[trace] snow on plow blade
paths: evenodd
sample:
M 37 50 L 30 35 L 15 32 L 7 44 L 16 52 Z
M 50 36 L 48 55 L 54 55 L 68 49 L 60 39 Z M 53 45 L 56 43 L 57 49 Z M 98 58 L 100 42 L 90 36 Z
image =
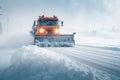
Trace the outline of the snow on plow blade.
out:
M 73 47 L 75 44 L 74 38 L 74 34 L 70 35 L 51 35 L 39 36 L 35 36 L 35 39 L 34 44 L 41 47 Z

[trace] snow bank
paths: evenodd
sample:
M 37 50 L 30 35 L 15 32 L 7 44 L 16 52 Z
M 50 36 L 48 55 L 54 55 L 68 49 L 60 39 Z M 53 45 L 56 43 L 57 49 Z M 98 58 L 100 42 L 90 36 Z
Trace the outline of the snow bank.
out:
M 44 48 L 40 48 L 36 46 L 25 46 L 20 49 L 17 50 L 17 52 L 15 52 L 11 59 L 11 65 L 10 67 L 5 69 L 1 71 L 0 72 L 0 80 L 112 80 L 112 78 L 108 76 L 110 76 L 110 75 L 100 71 L 98 71 L 88 66 L 77 62 L 67 57 L 62 55 L 63 54 L 57 54 L 59 53 L 52 52 Z
M 10 66 L 10 63 L 11 55 L 13 55 L 13 53 L 17 51 L 17 49 L 22 47 L 23 46 L 32 44 L 34 39 L 33 38 L 29 33 L 19 33 L 15 32 L 17 33 L 11 33 L 0 35 L 0 70 L 2 67 L 2 69 Z

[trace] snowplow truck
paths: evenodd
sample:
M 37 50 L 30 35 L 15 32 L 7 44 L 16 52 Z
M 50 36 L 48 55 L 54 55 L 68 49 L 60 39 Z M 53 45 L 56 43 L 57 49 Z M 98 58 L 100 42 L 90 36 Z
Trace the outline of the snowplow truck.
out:
M 34 37 L 34 44 L 41 47 L 72 47 L 76 44 L 75 43 L 74 37 L 75 33 L 71 34 L 60 34 L 60 26 L 63 26 L 63 21 L 59 21 L 59 18 L 58 20 L 57 16 L 50 17 L 46 17 L 43 15 L 44 16 L 39 16 L 38 20 L 34 21 L 34 24 L 33 24 L 31 32 Z

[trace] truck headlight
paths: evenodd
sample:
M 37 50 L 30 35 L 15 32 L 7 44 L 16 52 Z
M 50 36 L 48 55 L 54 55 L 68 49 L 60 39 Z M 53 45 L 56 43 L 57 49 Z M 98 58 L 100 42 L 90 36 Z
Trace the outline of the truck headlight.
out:
M 56 32 L 54 33 L 58 33 L 57 34 L 61 31 L 58 29 L 53 30 Z
M 45 29 L 41 28 L 40 27 L 40 31 L 39 29 L 40 33 L 44 33 L 45 31 Z

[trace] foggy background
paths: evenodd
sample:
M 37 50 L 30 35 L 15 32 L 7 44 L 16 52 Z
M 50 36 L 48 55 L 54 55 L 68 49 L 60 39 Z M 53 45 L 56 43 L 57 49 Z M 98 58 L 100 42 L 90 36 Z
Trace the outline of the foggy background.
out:
M 37 19 L 38 17 L 39 16 L 44 14 L 44 15 L 48 16 L 57 15 L 60 20 L 64 21 L 64 28 L 61 30 L 65 30 L 65 32 L 75 32 L 95 30 L 116 30 L 118 31 L 120 27 L 119 21 L 120 21 L 120 13 L 119 9 L 120 5 L 119 6 L 120 2 L 119 0 L 0 0 L 0 8 L 1 6 L 0 12 L 3 15 L 0 15 L 0 20 L 2 24 L 4 30 L 4 34 L 6 30 L 7 32 L 7 26 L 8 28 L 8 32 L 17 32 L 26 31 L 30 29 L 33 23 L 33 21 Z

